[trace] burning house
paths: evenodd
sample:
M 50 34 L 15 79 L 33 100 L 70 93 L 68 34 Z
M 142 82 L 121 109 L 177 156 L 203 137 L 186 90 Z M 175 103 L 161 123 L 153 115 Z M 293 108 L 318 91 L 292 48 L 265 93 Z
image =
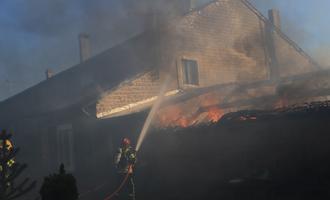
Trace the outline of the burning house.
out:
M 292 41 L 281 32 L 279 11 L 275 10 L 269 10 L 269 20 L 264 17 L 250 4 L 246 1 L 215 1 L 197 9 L 193 9 L 185 15 L 166 23 L 156 19 L 156 23 L 149 32 L 153 35 L 153 51 L 150 59 L 154 59 L 154 63 L 140 73 L 108 91 L 99 99 L 96 105 L 96 116 L 101 119 L 133 113 L 150 106 L 155 100 L 159 94 L 160 87 L 168 75 L 172 78 L 165 96 L 170 100 L 180 99 L 177 106 L 171 105 L 167 108 L 163 108 L 159 114 L 158 121 L 161 126 L 174 126 L 178 125 L 185 126 L 202 121 L 217 121 L 222 114 L 241 109 L 232 102 L 239 100 L 249 100 L 263 96 L 276 95 L 276 87 L 281 79 L 304 74 L 318 70 L 318 65 Z M 259 107 L 259 103 L 255 104 L 246 102 L 242 107 Z M 228 104 L 222 107 L 221 104 Z M 274 105 L 264 105 L 270 107 Z
M 154 119 L 154 127 L 188 127 L 196 124 L 216 122 L 226 113 L 249 109 L 266 109 L 328 98 L 327 79 L 329 72 L 320 71 L 320 67 L 296 44 L 281 31 L 279 11 L 269 10 L 269 18 L 265 17 L 246 0 L 216 0 L 196 8 L 191 1 L 184 1 L 185 12 L 170 19 L 156 14 L 151 15 L 152 22 L 144 32 L 94 57 L 90 57 L 89 38 L 86 34 L 80 35 L 81 63 L 59 74 L 50 76 L 44 81 L 0 103 L 0 121 L 3 128 L 7 128 L 15 132 L 15 143 L 23 149 L 21 159 L 29 164 L 29 172 L 31 176 L 39 178 L 55 169 L 60 163 L 64 163 L 71 172 L 80 177 L 80 187 L 83 192 L 104 178 L 103 172 L 109 169 L 112 154 L 115 150 L 117 140 L 125 134 L 135 138 L 142 127 L 148 109 L 162 95 L 164 100 Z M 320 84 L 308 84 L 309 93 L 293 93 L 289 91 L 300 91 L 309 80 Z M 162 94 L 158 93 L 166 81 L 166 91 Z M 318 74 L 322 74 L 323 79 L 316 79 Z

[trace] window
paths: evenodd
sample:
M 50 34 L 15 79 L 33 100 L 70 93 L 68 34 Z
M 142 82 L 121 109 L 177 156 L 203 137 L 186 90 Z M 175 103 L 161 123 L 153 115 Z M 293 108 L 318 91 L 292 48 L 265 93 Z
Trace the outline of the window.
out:
M 57 127 L 57 158 L 58 164 L 59 166 L 62 162 L 68 171 L 72 171 L 74 170 L 73 153 L 73 132 L 72 125 L 70 124 L 64 124 L 66 125 L 61 125 Z
M 199 85 L 198 67 L 197 62 L 198 61 L 192 60 L 184 59 L 182 60 L 183 66 L 183 83 L 187 85 Z

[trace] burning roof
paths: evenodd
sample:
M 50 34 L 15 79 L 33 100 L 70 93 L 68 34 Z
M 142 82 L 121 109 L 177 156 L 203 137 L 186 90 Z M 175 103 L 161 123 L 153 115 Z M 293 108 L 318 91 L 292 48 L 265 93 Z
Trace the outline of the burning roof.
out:
M 166 75 L 170 75 L 173 81 L 169 84 L 166 94 L 167 98 L 158 114 L 158 124 L 188 126 L 200 123 L 217 121 L 226 113 L 244 109 L 252 109 L 257 107 L 261 109 L 271 108 L 275 105 L 283 106 L 290 103 L 278 87 L 278 83 L 294 76 L 311 73 L 319 68 L 316 63 L 293 42 L 250 4 L 244 0 L 217 0 L 196 9 L 165 24 L 161 23 L 157 26 L 111 49 L 45 81 L 1 103 L 0 107 L 3 113 L 10 113 L 0 118 L 6 119 L 19 117 L 26 117 L 73 107 L 83 110 L 87 109 L 96 110 L 96 118 L 105 118 L 129 114 L 149 108 L 157 99 L 160 86 Z M 274 66 L 279 68 L 278 82 L 271 79 Z M 275 56 L 274 49 L 280 50 Z M 20 113 L 10 112 L 14 110 Z

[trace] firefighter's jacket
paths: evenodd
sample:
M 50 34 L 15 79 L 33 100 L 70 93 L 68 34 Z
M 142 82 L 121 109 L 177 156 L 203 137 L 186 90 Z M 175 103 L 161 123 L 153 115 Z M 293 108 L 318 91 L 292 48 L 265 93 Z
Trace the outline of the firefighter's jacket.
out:
M 129 166 L 133 166 L 136 162 L 136 153 L 134 149 L 130 146 L 126 147 L 124 147 L 118 148 L 117 152 L 114 159 L 114 163 L 117 169 L 117 172 L 120 173 L 131 173 L 133 172 L 129 168 Z
M 12 143 L 8 140 L 6 140 L 6 145 L 5 145 L 7 149 L 8 152 L 12 151 L 13 147 Z M 7 167 L 9 168 L 13 167 L 13 166 L 15 163 L 15 159 L 13 158 L 7 161 Z M 0 151 L 2 151 L 3 145 L 1 142 L 0 147 Z M 0 165 L 0 171 L 1 171 L 3 170 L 3 166 Z

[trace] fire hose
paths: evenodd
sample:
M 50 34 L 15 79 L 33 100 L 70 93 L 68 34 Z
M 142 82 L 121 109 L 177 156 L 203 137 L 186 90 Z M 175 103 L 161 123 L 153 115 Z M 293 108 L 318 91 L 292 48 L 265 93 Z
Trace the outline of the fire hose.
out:
M 128 179 L 129 175 L 130 175 L 133 168 L 133 166 L 131 165 L 128 166 L 128 171 L 126 175 L 121 183 L 115 191 L 104 199 L 105 200 L 111 200 L 115 195 L 119 195 L 118 194 L 126 183 Z
M 153 105 L 149 113 L 141 131 L 139 136 L 135 150 L 137 152 L 140 148 L 143 141 L 147 133 L 153 118 L 156 112 L 160 106 L 163 98 L 164 98 L 166 91 L 167 87 L 171 80 L 171 76 L 169 75 L 168 75 L 165 80 L 160 90 L 159 97 L 155 103 Z M 107 196 L 104 200 L 110 200 L 117 194 L 118 194 L 127 181 L 133 166 L 131 165 L 129 165 L 128 172 L 123 180 L 119 186 L 111 195 Z

